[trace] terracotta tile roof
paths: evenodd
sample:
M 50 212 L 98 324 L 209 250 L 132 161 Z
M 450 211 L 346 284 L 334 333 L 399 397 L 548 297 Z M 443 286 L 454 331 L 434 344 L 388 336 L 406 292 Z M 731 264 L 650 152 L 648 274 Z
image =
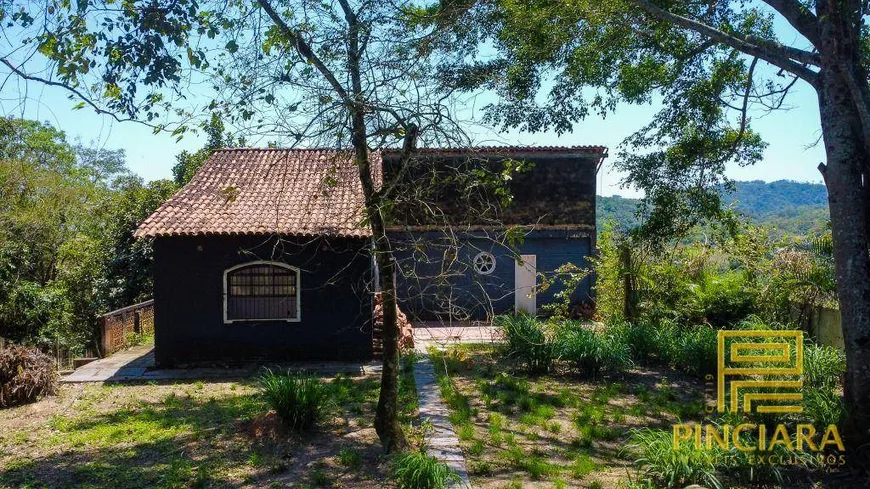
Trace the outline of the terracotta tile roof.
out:
M 363 221 L 363 195 L 356 168 L 349 152 L 332 149 L 280 149 L 234 148 L 215 151 L 190 182 L 161 206 L 138 227 L 135 237 L 214 235 L 274 234 L 290 235 L 366 237 L 371 235 L 370 229 L 359 224 Z M 522 146 L 484 146 L 467 149 L 435 148 L 422 148 L 417 151 L 424 155 L 466 155 L 520 157 L 524 155 L 539 156 L 543 154 L 606 156 L 607 148 L 602 146 L 542 147 Z M 378 187 L 382 179 L 381 154 L 373 153 L 373 174 Z
M 515 156 L 523 154 L 533 154 L 537 155 L 544 154 L 578 154 L 605 155 L 609 149 L 605 146 L 587 145 L 581 146 L 478 146 L 471 148 L 421 148 L 416 151 L 421 154 L 445 155 L 460 154 L 498 155 L 503 156 Z
M 187 185 L 161 206 L 138 227 L 136 237 L 210 235 L 268 234 L 367 237 L 372 232 L 362 225 L 364 199 L 356 168 L 348 152 L 324 149 L 227 149 L 216 151 Z M 380 153 L 373 153 L 375 184 L 381 184 Z

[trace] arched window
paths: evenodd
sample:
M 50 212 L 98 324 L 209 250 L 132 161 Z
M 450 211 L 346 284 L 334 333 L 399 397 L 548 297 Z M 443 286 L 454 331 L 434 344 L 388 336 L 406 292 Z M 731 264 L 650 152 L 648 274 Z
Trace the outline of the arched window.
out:
M 300 303 L 299 272 L 297 268 L 278 262 L 258 261 L 238 265 L 228 269 L 224 273 L 224 323 L 244 321 L 300 321 Z

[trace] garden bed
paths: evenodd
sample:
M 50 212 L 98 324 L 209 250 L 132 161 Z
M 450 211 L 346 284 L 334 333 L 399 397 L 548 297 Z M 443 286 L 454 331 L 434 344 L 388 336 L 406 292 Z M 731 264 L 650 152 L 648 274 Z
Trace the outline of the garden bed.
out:
M 701 378 L 665 368 L 634 368 L 619 376 L 585 378 L 559 368 L 546 375 L 530 376 L 521 372 L 517 365 L 492 345 L 457 345 L 444 352 L 431 351 L 439 380 L 442 396 L 451 410 L 451 417 L 465 455 L 473 485 L 476 489 L 578 487 L 601 488 L 650 488 L 660 487 L 644 480 L 634 464 L 641 452 L 633 444 L 635 431 L 647 428 L 670 431 L 675 422 L 692 423 L 704 419 L 705 386 Z M 837 485 L 822 485 L 823 474 L 783 471 L 789 488 L 841 487 Z M 745 487 L 734 481 L 727 481 L 728 487 Z M 746 487 L 786 487 L 776 484 Z

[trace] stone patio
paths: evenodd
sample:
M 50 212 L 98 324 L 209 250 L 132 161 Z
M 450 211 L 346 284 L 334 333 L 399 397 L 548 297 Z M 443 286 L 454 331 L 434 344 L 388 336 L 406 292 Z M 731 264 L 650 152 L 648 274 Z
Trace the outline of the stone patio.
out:
M 134 347 L 116 353 L 108 357 L 87 364 L 77 369 L 72 373 L 61 378 L 61 382 L 71 383 L 92 382 L 161 381 L 212 379 L 239 379 L 255 376 L 264 366 L 260 364 L 254 364 L 225 367 L 203 367 L 164 369 L 154 369 L 153 345 L 149 344 Z M 340 373 L 356 376 L 368 375 L 380 372 L 380 362 L 290 362 L 274 364 L 274 369 L 303 370 L 325 376 L 333 376 Z
M 414 339 L 415 349 L 419 352 L 424 352 L 431 346 L 442 348 L 452 344 L 467 343 L 493 343 L 502 342 L 500 330 L 489 323 L 476 322 L 453 322 L 423 321 L 414 323 Z
M 164 369 L 156 369 L 154 363 L 153 344 L 145 344 L 117 352 L 109 356 L 84 365 L 73 372 L 61 378 L 61 382 L 71 383 L 88 382 L 113 382 L 161 380 L 188 380 L 222 378 L 246 378 L 254 375 L 264 367 L 260 364 L 238 365 L 223 367 L 203 367 Z M 496 328 L 479 322 L 455 322 L 451 323 L 429 322 L 417 322 L 414 329 L 415 349 L 424 353 L 431 346 L 442 348 L 450 344 L 461 343 L 485 343 L 502 341 Z M 275 364 L 276 368 L 296 370 L 305 370 L 328 376 L 343 373 L 356 376 L 380 372 L 380 362 L 297 362 Z

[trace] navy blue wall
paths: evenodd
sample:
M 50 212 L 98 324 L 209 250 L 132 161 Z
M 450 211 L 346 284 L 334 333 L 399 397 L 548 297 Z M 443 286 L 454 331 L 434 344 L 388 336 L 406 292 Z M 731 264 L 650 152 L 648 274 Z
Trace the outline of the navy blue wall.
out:
M 413 318 L 424 319 L 446 318 L 452 308 L 455 317 L 467 315 L 472 319 L 485 319 L 494 314 L 511 312 L 514 308 L 515 262 L 517 255 L 536 254 L 538 272 L 546 274 L 569 262 L 582 268 L 589 267 L 588 258 L 591 252 L 591 239 L 588 234 L 565 230 L 532 231 L 513 250 L 505 244 L 503 235 L 481 232 L 465 234 L 449 238 L 437 232 L 392 232 L 395 254 L 400 271 L 397 278 L 399 298 L 402 310 Z M 488 251 L 496 257 L 496 267 L 491 275 L 479 275 L 472 267 L 473 257 L 481 251 Z M 591 279 L 587 276 L 572 295 L 573 303 L 592 302 Z M 537 296 L 537 308 L 552 301 L 560 288 L 555 285 Z M 451 247 L 455 243 L 460 245 L 454 256 Z
M 155 265 L 154 289 L 155 309 L 155 355 L 158 366 L 218 361 L 235 362 L 263 360 L 330 359 L 366 359 L 372 357 L 370 275 L 371 269 L 366 240 L 360 239 L 291 241 L 262 237 L 209 236 L 205 237 L 158 237 L 154 243 Z M 301 322 L 259 322 L 223 323 L 223 271 L 230 267 L 255 260 L 280 261 L 301 269 Z

